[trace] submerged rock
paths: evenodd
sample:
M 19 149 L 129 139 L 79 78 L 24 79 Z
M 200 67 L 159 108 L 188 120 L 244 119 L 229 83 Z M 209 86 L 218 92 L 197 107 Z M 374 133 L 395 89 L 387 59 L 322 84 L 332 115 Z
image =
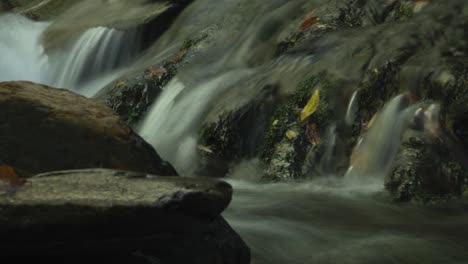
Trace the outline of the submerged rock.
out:
M 84 31 L 91 28 L 100 27 L 112 28 L 121 31 L 135 31 L 141 33 L 139 41 L 144 49 L 151 44 L 165 32 L 176 18 L 192 0 L 158 0 L 154 1 L 138 0 L 129 1 L 127 0 L 114 0 L 110 3 L 103 1 L 88 0 L 80 1 L 75 1 L 76 4 L 62 12 L 51 24 L 43 34 L 43 46 L 46 51 L 65 46 L 77 38 Z
M 64 258 L 74 263 L 82 263 L 104 258 L 115 263 L 220 264 L 246 264 L 250 262 L 249 249 L 242 240 L 219 215 L 228 205 L 231 199 L 232 189 L 230 185 L 224 182 L 203 178 L 161 177 L 139 173 L 98 169 L 52 172 L 30 178 L 26 184 L 13 190 L 0 188 L 0 233 L 2 237 L 0 259 L 20 259 L 35 256 L 39 259 L 51 262 L 63 263 Z
M 39 173 L 56 170 L 101 167 L 145 172 L 163 176 L 177 174 L 171 165 L 161 159 L 153 148 L 140 137 L 107 107 L 95 101 L 62 89 L 56 89 L 37 84 L 26 82 L 6 82 L 0 84 L 0 148 L 0 157 L 2 161 L 16 168 L 22 176 L 29 176 Z
M 17 13 L 28 17 L 35 20 L 50 20 L 56 17 L 70 7 L 78 2 L 77 0 L 2 0 L 0 3 L 0 13 L 3 11 Z

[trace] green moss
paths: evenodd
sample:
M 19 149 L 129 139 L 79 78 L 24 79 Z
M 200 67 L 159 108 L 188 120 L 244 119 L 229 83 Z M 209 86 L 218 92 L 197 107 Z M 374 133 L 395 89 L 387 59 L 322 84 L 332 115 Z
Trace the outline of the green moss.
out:
M 332 23 L 335 27 L 339 28 L 348 27 L 358 27 L 362 25 L 362 18 L 365 14 L 364 6 L 366 1 L 358 0 L 351 0 L 353 1 L 348 1 L 344 7 L 340 8 L 338 17 L 334 19 Z
M 294 126 L 299 120 L 299 111 L 304 107 L 314 91 L 315 86 L 319 83 L 319 79 L 315 76 L 308 79 L 301 84 L 295 93 L 288 97 L 286 100 L 275 112 L 272 119 L 272 124 L 266 136 L 261 153 L 261 158 L 268 162 L 273 153 L 275 145 L 285 137 L 286 132 Z
M 331 123 L 336 121 L 338 112 L 336 108 L 337 102 L 336 98 L 341 91 L 341 87 L 340 82 L 331 75 L 324 72 L 310 77 L 300 84 L 295 92 L 286 98 L 275 111 L 271 120 L 269 129 L 259 152 L 262 160 L 268 165 L 266 179 L 286 180 L 299 179 L 306 177 L 303 171 L 303 166 L 306 160 L 307 154 L 313 146 L 311 143 L 307 132 L 308 126 L 313 124 L 317 129 L 318 134 L 324 134 L 326 129 Z M 300 113 L 307 103 L 316 89 L 320 89 L 320 99 L 318 107 L 316 111 L 304 121 L 300 121 Z M 297 135 L 292 138 L 288 138 L 285 133 L 289 130 L 294 131 Z
M 394 19 L 397 21 L 404 22 L 410 20 L 413 16 L 413 10 L 412 3 L 403 3 L 400 1 L 398 1 L 396 5 L 394 15 Z
M 147 69 L 145 73 L 135 78 L 118 82 L 112 89 L 105 103 L 110 107 L 130 125 L 135 125 L 141 118 L 158 96 L 162 90 L 173 78 L 178 73 L 179 65 L 183 60 L 189 51 L 195 47 L 201 41 L 206 38 L 206 34 L 200 37 L 188 39 L 184 42 L 179 50 L 175 55 L 158 65 L 154 65 Z M 152 76 L 151 70 L 162 70 L 162 73 Z

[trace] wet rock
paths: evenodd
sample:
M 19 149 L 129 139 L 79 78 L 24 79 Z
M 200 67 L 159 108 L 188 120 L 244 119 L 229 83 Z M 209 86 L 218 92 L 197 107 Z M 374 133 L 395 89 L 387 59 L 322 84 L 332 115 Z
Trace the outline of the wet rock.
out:
M 137 0 L 133 1 L 121 0 L 115 0 L 110 4 L 104 1 L 85 0 L 87 1 L 75 1 L 76 5 L 66 10 L 60 14 L 46 30 L 43 34 L 43 39 L 42 43 L 46 51 L 57 48 L 60 48 L 74 41 L 85 30 L 96 27 L 106 27 L 115 29 L 121 31 L 133 31 L 141 33 L 139 41 L 144 50 L 164 33 L 178 16 L 193 0 L 157 0 L 153 1 Z
M 201 167 L 199 173 L 200 175 L 213 176 L 222 176 L 226 174 L 233 163 L 239 162 L 243 159 L 255 158 L 259 154 L 261 145 L 271 123 L 271 117 L 278 99 L 277 86 L 270 85 L 263 88 L 251 101 L 244 105 L 219 116 L 215 122 L 207 122 L 202 128 L 200 134 L 200 145 Z
M 298 26 L 283 39 L 278 45 L 277 50 L 277 55 L 281 54 L 306 41 L 311 41 L 319 39 L 327 34 L 337 31 L 346 30 L 368 26 L 374 26 L 385 23 L 409 21 L 413 16 L 415 9 L 424 8 L 415 1 L 405 0 L 394 0 L 390 1 L 372 0 L 365 1 L 357 0 L 346 0 L 344 1 L 339 1 L 323 3 L 319 5 L 310 4 L 310 6 L 306 8 L 309 12 L 305 14 L 296 22 Z
M 303 178 L 312 175 L 304 172 L 313 170 L 310 168 L 303 168 L 303 166 L 312 155 L 308 155 L 309 152 L 317 150 L 316 146 L 323 144 L 328 126 L 332 124 L 337 118 L 334 111 L 339 109 L 337 97 L 335 95 L 339 87 L 338 80 L 324 73 L 315 75 L 300 84 L 296 91 L 285 99 L 282 104 L 277 106 L 274 113 L 260 153 L 262 161 L 267 165 L 265 179 L 282 180 L 291 180 Z M 302 122 L 300 118 L 301 113 L 313 94 L 316 90 L 320 90 L 320 99 L 316 110 Z
M 43 172 L 67 169 L 74 169 L 100 167 L 139 171 L 160 175 L 177 175 L 171 165 L 161 159 L 153 148 L 141 138 L 107 107 L 94 100 L 83 97 L 66 90 L 52 88 L 37 84 L 26 82 L 8 82 L 0 84 L 0 145 L 2 161 L 16 168 L 23 177 Z
M 0 2 L 0 11 L 5 11 L 17 13 L 28 17 L 35 20 L 50 20 L 56 17 L 70 7 L 78 2 L 77 0 L 13 0 L 4 0 Z
M 141 118 L 160 94 L 167 83 L 174 76 L 175 70 L 171 64 L 166 67 L 156 67 L 149 69 L 149 75 L 141 76 L 120 81 L 104 95 L 99 97 L 117 114 L 126 122 L 130 125 L 135 125 Z
M 73 263 L 82 263 L 104 258 L 115 263 L 189 263 L 238 264 L 249 263 L 249 250 L 241 239 L 219 215 L 231 201 L 232 189 L 228 183 L 203 178 L 161 177 L 139 173 L 98 169 L 53 172 L 35 176 L 29 179 L 27 184 L 22 187 L 14 189 L 0 189 L 0 232 L 2 236 L 0 260 L 14 258 L 18 260 L 33 256 L 50 262 L 63 263 L 63 259 L 68 259 Z
M 460 197 L 466 188 L 468 181 L 468 176 L 466 172 L 466 159 L 454 153 L 442 139 L 435 139 L 419 132 L 407 132 L 406 138 L 403 142 L 392 170 L 385 180 L 385 187 L 393 196 L 396 201 L 408 201 L 413 200 L 425 203 L 452 198 Z
M 184 42 L 179 50 L 171 57 L 159 64 L 152 65 L 145 70 L 142 74 L 117 81 L 115 85 L 110 88 L 106 88 L 97 95 L 96 98 L 109 106 L 123 119 L 130 125 L 136 125 L 149 108 L 152 105 L 168 83 L 177 73 L 180 65 L 192 49 L 204 39 L 207 37 L 204 34 L 194 39 L 189 39 Z

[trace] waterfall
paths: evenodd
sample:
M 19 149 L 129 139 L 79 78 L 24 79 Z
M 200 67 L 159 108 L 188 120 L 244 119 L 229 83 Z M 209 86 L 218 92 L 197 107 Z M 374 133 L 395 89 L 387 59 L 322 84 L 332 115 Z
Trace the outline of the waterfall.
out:
M 49 78 L 48 82 L 52 83 L 56 87 L 75 87 L 119 67 L 132 58 L 132 54 L 135 49 L 125 43 L 126 36 L 130 39 L 131 34 L 103 27 L 98 27 L 90 29 L 83 33 L 77 41 L 67 50 L 62 50 L 54 51 L 48 56 L 49 64 L 44 75 Z
M 143 138 L 147 139 L 163 157 L 168 160 L 178 169 L 179 173 L 189 175 L 194 172 L 197 161 L 197 149 L 198 133 L 200 125 L 210 108 L 212 101 L 220 96 L 240 79 L 248 75 L 252 72 L 248 70 L 236 70 L 207 81 L 189 89 L 178 79 L 174 79 L 166 88 L 150 111 L 143 123 L 140 132 Z
M 41 36 L 50 24 L 46 22 L 35 22 L 19 15 L 7 14 L 0 17 L 0 52 L 2 56 L 0 63 L 0 81 L 6 81 L 23 80 L 35 82 L 57 87 L 70 89 L 87 96 L 92 96 L 97 93 L 100 88 L 116 78 L 119 74 L 115 70 L 129 62 L 136 53 L 138 42 L 136 32 L 125 32 L 103 27 L 90 28 L 82 33 L 77 40 L 61 49 L 55 49 L 45 54 L 41 42 Z
M 172 45 L 174 39 L 178 40 L 181 32 L 185 35 L 193 35 L 187 31 L 210 29 L 218 42 L 206 44 L 211 46 L 203 48 L 202 54 L 179 72 L 175 79 L 167 85 L 140 125 L 139 132 L 146 141 L 153 145 L 160 155 L 174 166 L 181 175 L 192 175 L 197 168 L 197 155 L 198 133 L 203 123 L 211 113 L 217 116 L 234 104 L 247 101 L 265 86 L 274 83 L 285 82 L 284 87 L 295 87 L 295 81 L 286 82 L 303 73 L 303 68 L 310 64 L 310 57 L 305 60 L 294 60 L 278 62 L 274 56 L 276 39 L 284 26 L 291 18 L 291 13 L 297 12 L 299 2 L 292 3 L 282 0 L 276 0 L 269 4 L 241 0 L 233 1 L 224 0 L 216 3 L 210 0 L 197 1 L 186 10 L 175 23 L 178 27 L 173 27 L 156 45 L 161 50 Z M 222 16 L 218 19 L 236 22 L 223 24 L 223 28 L 211 28 L 213 16 Z M 255 12 L 245 12 L 245 6 L 255 6 L 263 11 L 264 17 Z M 210 9 L 210 16 L 200 16 L 207 13 L 206 6 L 217 8 L 217 12 Z M 229 94 L 236 96 L 229 100 Z M 238 20 L 242 13 L 243 19 Z
M 347 178 L 363 180 L 363 177 L 370 176 L 366 179 L 372 179 L 381 182 L 383 178 L 390 168 L 400 146 L 402 133 L 409 121 L 414 115 L 416 109 L 409 106 L 409 98 L 405 95 L 398 95 L 390 101 L 378 115 L 374 123 L 359 141 L 353 152 L 351 159 L 351 165 L 347 173 Z

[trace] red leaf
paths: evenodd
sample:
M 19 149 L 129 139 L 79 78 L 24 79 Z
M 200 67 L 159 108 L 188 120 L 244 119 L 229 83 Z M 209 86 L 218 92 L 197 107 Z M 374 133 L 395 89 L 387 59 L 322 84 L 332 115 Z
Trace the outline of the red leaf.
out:
M 310 27 L 315 24 L 319 21 L 320 21 L 320 18 L 315 16 L 314 17 L 306 18 L 308 19 L 304 20 L 300 27 L 300 30 L 303 31 L 304 31 Z
M 22 186 L 26 183 L 26 179 L 19 177 L 15 171 L 11 166 L 5 165 L 0 165 L 0 181 L 8 184 L 13 187 Z
M 161 67 L 149 67 L 151 68 L 147 69 L 147 75 L 148 75 L 153 78 L 155 77 L 160 78 L 167 74 L 167 70 L 165 68 Z

